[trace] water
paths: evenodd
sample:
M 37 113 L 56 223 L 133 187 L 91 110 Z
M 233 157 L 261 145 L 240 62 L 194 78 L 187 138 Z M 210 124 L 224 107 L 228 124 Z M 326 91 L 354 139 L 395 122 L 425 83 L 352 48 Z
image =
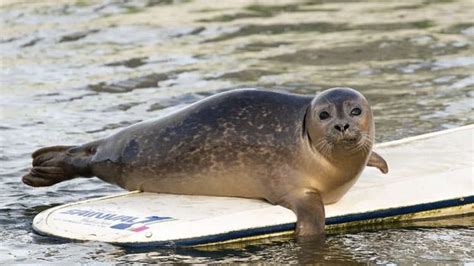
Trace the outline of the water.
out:
M 38 236 L 31 231 L 32 218 L 40 211 L 64 203 L 117 193 L 120 189 L 94 179 L 78 179 L 48 188 L 33 189 L 22 184 L 20 178 L 30 166 L 30 153 L 37 148 L 57 144 L 76 144 L 106 136 L 132 123 L 160 116 L 214 93 L 237 88 L 252 87 L 268 90 L 313 94 L 332 86 L 349 86 L 359 89 L 371 102 L 375 114 L 377 143 L 438 130 L 474 123 L 474 41 L 473 2 L 468 0 L 408 1 L 243 1 L 175 1 L 169 0 L 129 1 L 38 1 L 26 4 L 13 0 L 3 0 L 0 9 L 1 98 L 0 201 L 0 262 L 182 262 L 197 263 L 220 262 L 254 262 L 309 263 L 313 262 L 432 263 L 474 262 L 474 221 L 473 217 L 391 228 L 366 229 L 329 236 L 325 244 L 299 243 L 291 238 L 270 240 L 258 243 L 212 250 L 177 249 L 129 250 L 101 243 L 77 243 Z

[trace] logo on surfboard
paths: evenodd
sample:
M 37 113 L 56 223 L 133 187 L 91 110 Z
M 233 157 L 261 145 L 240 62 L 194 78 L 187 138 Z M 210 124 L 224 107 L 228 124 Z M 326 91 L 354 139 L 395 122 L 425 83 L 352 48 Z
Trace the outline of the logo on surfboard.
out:
M 176 220 L 172 217 L 160 216 L 154 216 L 140 217 L 127 215 L 123 215 L 96 211 L 76 209 L 71 209 L 60 213 L 63 214 L 82 217 L 91 219 L 95 219 L 105 221 L 115 221 L 120 223 L 115 223 L 109 226 L 109 228 L 120 230 L 126 230 L 136 232 L 140 232 L 145 230 L 149 228 L 148 226 L 155 223 L 173 220 Z

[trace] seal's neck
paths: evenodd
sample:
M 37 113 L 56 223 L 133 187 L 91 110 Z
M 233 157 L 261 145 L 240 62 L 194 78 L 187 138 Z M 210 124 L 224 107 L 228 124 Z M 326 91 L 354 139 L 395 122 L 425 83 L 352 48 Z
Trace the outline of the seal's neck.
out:
M 318 152 L 313 142 L 313 140 L 311 136 L 309 128 L 310 124 L 309 118 L 310 114 L 309 113 L 311 109 L 311 106 L 308 106 L 304 115 L 302 129 L 302 137 L 303 141 L 310 150 L 312 150 L 312 152 L 318 153 Z

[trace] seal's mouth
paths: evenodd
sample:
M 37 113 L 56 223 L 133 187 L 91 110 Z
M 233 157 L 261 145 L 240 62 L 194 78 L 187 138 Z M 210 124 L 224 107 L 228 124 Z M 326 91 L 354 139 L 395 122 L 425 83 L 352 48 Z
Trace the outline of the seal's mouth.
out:
M 361 138 L 351 137 L 347 137 L 349 138 L 344 138 L 339 141 L 343 143 L 349 143 L 347 144 L 353 143 L 357 143 L 360 139 Z
M 362 145 L 360 138 L 343 138 L 345 139 L 341 139 L 334 145 L 336 146 L 340 149 L 347 151 L 351 151 L 355 149 L 359 146 Z
M 347 134 L 342 134 L 338 135 L 335 139 L 335 144 L 348 145 L 357 145 L 361 140 L 362 139 L 360 134 L 349 134 L 345 133 Z
M 359 151 L 365 147 L 367 143 L 366 142 L 366 138 L 364 138 L 363 134 L 356 132 L 351 133 L 341 134 L 334 138 L 333 144 L 335 148 L 346 152 L 354 153 Z
M 354 154 L 360 152 L 369 153 L 371 146 L 371 141 L 368 134 L 360 131 L 355 131 L 351 132 L 347 132 L 343 134 L 336 134 L 330 133 L 325 137 L 315 143 L 314 142 L 314 147 L 323 155 L 327 157 L 332 157 L 335 153 Z

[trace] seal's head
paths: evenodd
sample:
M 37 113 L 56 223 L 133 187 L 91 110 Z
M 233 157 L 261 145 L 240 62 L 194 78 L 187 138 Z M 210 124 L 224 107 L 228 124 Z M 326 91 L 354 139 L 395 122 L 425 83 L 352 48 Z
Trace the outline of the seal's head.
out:
M 367 100 L 363 95 L 354 89 L 338 87 L 326 90 L 313 99 L 306 115 L 305 125 L 311 146 L 328 159 L 334 156 L 360 154 L 369 155 L 372 147 L 374 132 L 374 127 L 371 110 Z

